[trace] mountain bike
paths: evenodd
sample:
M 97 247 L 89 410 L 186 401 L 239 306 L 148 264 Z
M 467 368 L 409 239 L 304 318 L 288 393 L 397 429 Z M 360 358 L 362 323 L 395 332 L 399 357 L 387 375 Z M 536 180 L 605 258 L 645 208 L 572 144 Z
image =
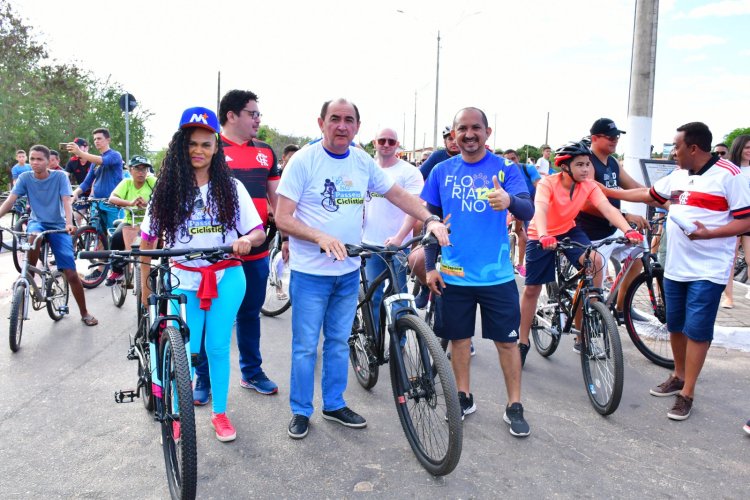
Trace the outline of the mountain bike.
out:
M 377 382 L 380 366 L 389 362 L 392 390 L 399 419 L 409 443 L 418 460 L 427 471 L 436 476 L 445 475 L 454 470 L 459 461 L 462 447 L 462 430 L 461 413 L 454 375 L 445 354 L 433 332 L 417 314 L 413 295 L 399 292 L 393 285 L 398 282 L 394 268 L 394 259 L 407 259 L 402 251 L 423 238 L 419 235 L 399 247 L 385 247 L 370 245 L 346 245 L 348 256 L 361 258 L 361 282 L 357 310 L 349 342 L 351 363 L 359 384 L 369 391 Z M 367 258 L 382 258 L 387 268 L 371 282 L 366 279 L 365 264 Z M 387 282 L 380 307 L 379 325 L 373 323 L 373 293 Z M 386 331 L 389 335 L 389 353 L 386 357 L 385 344 Z
M 276 231 L 269 249 L 269 272 L 266 289 L 265 300 L 261 308 L 262 315 L 273 317 L 277 316 L 288 310 L 291 305 L 289 293 L 289 288 L 290 270 L 288 264 L 283 261 L 281 248 L 282 244 L 280 232 Z
M 58 270 L 52 270 L 48 264 L 49 254 L 49 243 L 45 236 L 52 233 L 65 233 L 65 230 L 48 230 L 37 234 L 33 242 L 28 242 L 32 234 L 17 231 L 7 228 L 1 228 L 13 235 L 15 244 L 24 252 L 21 269 L 21 273 L 12 286 L 12 299 L 9 320 L 9 344 L 12 352 L 18 352 L 21 343 L 23 330 L 23 322 L 29 319 L 29 303 L 35 311 L 46 306 L 48 314 L 55 322 L 59 320 L 68 313 L 69 285 L 63 273 Z M 29 261 L 30 251 L 39 248 L 39 263 L 35 266 L 31 265 Z
M 581 363 L 585 389 L 592 405 L 599 414 L 608 415 L 616 411 L 621 399 L 624 375 L 622 348 L 616 322 L 603 300 L 601 289 L 594 286 L 592 252 L 597 248 L 607 244 L 628 242 L 626 238 L 612 238 L 603 240 L 597 244 L 583 245 L 566 238 L 559 242 L 556 250 L 555 269 L 556 281 L 548 283 L 543 287 L 531 328 L 532 336 L 536 350 L 544 357 L 552 355 L 559 344 L 561 335 L 574 333 L 580 336 Z M 564 255 L 562 249 L 577 247 L 585 248 L 583 267 L 571 276 L 566 271 L 561 259 Z M 581 332 L 573 330 L 574 317 L 580 308 L 582 312 Z
M 171 286 L 170 259 L 179 258 L 181 262 L 199 259 L 215 262 L 226 258 L 232 251 L 231 245 L 217 248 L 144 250 L 134 248 L 129 251 L 103 251 L 81 252 L 79 257 L 83 259 L 98 259 L 114 262 L 140 264 L 139 256 L 159 259 L 157 264 L 153 264 L 148 277 L 151 293 L 148 298 L 148 306 L 143 308 L 136 332 L 131 338 L 127 358 L 138 361 L 138 376 L 136 388 L 116 391 L 114 395 L 116 403 L 130 403 L 140 396 L 145 407 L 161 425 L 161 439 L 170 494 L 173 499 L 191 499 L 196 497 L 197 477 L 197 461 L 196 434 L 191 379 L 190 333 L 186 321 L 186 295 L 175 294 Z

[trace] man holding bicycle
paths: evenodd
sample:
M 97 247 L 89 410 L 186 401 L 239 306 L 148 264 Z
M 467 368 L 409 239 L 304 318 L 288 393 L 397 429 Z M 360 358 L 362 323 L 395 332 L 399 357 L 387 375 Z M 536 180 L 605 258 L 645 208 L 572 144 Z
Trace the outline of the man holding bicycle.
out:
M 76 231 L 72 222 L 71 187 L 66 174 L 62 171 L 49 171 L 50 150 L 44 145 L 34 145 L 30 150 L 30 162 L 32 171 L 21 174 L 17 180 L 11 193 L 0 208 L 0 218 L 9 212 L 18 197 L 27 195 L 32 207 L 31 214 L 27 229 L 27 233 L 39 233 L 46 230 L 55 230 L 66 229 L 71 235 Z M 80 311 L 82 321 L 88 326 L 94 326 L 99 323 L 96 318 L 88 312 L 82 284 L 77 274 L 71 236 L 61 233 L 49 233 L 46 237 L 54 254 L 57 268 L 64 273 Z M 38 246 L 35 251 L 30 252 L 29 258 L 31 265 L 35 265 L 39 256 Z

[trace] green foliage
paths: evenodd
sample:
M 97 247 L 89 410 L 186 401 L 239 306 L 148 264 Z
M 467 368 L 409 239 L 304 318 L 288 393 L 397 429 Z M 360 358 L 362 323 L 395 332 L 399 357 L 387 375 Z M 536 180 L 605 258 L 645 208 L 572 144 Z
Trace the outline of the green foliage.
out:
M 526 144 L 520 147 L 515 148 L 519 156 L 519 160 L 523 162 L 527 162 L 529 157 L 533 158 L 535 161 L 539 159 L 541 155 L 541 151 L 537 147 Z
M 4 131 L 0 135 L 0 175 L 7 177 L 11 166 L 15 163 L 15 150 L 20 149 L 28 150 L 32 144 L 44 144 L 56 150 L 59 142 L 68 142 L 78 136 L 86 138 L 92 146 L 92 153 L 96 153 L 92 143 L 91 132 L 99 126 L 109 128 L 112 138 L 111 147 L 125 155 L 125 130 L 124 115 L 117 102 L 124 92 L 120 84 L 108 81 L 102 81 L 72 65 L 50 63 L 44 43 L 34 39 L 31 28 L 15 14 L 7 0 L 0 0 L 0 118 Z M 139 106 L 130 116 L 130 154 L 145 154 L 147 137 L 144 121 L 152 114 Z M 62 163 L 68 160 L 67 153 L 60 150 Z
M 150 160 L 155 172 L 158 173 L 158 172 L 167 153 L 168 148 L 165 147 L 159 151 L 153 154 L 148 155 L 149 160 Z
M 724 138 L 723 142 L 727 145 L 728 148 L 731 148 L 732 143 L 737 136 L 742 135 L 750 135 L 750 127 L 746 128 L 737 128 L 733 130 L 728 134 Z
M 374 145 L 371 141 L 363 144 L 361 142 L 360 145 L 364 151 L 365 150 L 370 156 L 375 156 L 375 149 Z
M 312 140 L 310 137 L 298 136 L 294 136 L 282 133 L 275 129 L 264 124 L 258 129 L 257 139 L 267 143 L 272 147 L 278 159 L 280 159 L 283 149 L 290 144 L 295 144 L 301 147 Z

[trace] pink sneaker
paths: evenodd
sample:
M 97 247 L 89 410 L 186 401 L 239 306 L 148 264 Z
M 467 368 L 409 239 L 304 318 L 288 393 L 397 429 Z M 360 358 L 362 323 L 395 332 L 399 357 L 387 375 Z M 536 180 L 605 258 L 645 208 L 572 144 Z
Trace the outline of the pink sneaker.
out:
M 516 266 L 517 273 L 522 277 L 526 277 L 526 270 L 525 266 L 521 265 Z
M 212 418 L 211 423 L 215 431 L 216 437 L 219 441 L 226 442 L 232 441 L 236 439 L 236 431 L 225 413 L 215 414 L 212 413 Z

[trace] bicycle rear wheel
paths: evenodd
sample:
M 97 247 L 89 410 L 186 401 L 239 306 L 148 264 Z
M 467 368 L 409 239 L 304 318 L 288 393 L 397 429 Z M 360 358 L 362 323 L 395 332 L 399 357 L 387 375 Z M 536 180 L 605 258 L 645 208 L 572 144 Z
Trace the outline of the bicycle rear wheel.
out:
M 22 337 L 23 329 L 24 314 L 26 295 L 26 285 L 21 283 L 14 289 L 9 319 L 9 344 L 12 352 L 17 352 L 20 347 Z
M 421 319 L 413 315 L 406 315 L 397 320 L 397 338 L 391 341 L 390 366 L 391 381 L 396 408 L 407 439 L 418 460 L 427 471 L 436 476 L 446 475 L 455 469 L 460 459 L 462 448 L 462 428 L 461 413 L 454 375 L 446 356 L 434 334 Z M 403 366 L 398 363 L 396 349 L 401 349 Z
M 364 389 L 369 390 L 376 385 L 379 374 L 379 366 L 377 360 L 377 348 L 373 321 L 367 302 L 357 308 L 349 340 L 350 354 L 350 361 L 358 382 Z M 362 287 L 360 285 L 358 303 L 362 303 L 365 295 Z
M 123 269 L 123 275 L 119 280 L 115 280 L 114 284 L 110 288 L 113 302 L 115 306 L 119 308 L 124 304 L 127 294 L 127 288 L 132 279 L 131 274 L 131 266 L 127 263 Z
M 46 286 L 46 292 L 47 298 L 46 303 L 48 315 L 55 321 L 61 320 L 68 311 L 69 291 L 69 285 L 67 280 L 61 271 L 54 271 L 51 276 L 47 279 Z
M 161 335 L 160 348 L 160 356 L 162 387 L 162 409 L 164 413 L 161 419 L 162 444 L 170 493 L 173 499 L 194 499 L 196 494 L 197 465 L 196 434 L 189 366 L 183 339 L 179 331 L 173 327 L 166 327 Z
M 74 249 L 76 253 L 76 259 L 77 271 L 81 278 L 82 284 L 84 288 L 91 289 L 97 287 L 106 279 L 107 271 L 109 266 L 105 261 L 98 259 L 81 259 L 77 258 L 77 253 L 81 251 L 86 251 L 107 250 L 107 244 L 106 239 L 91 225 L 78 228 L 74 237 Z
M 266 286 L 265 301 L 261 308 L 261 312 L 265 315 L 271 317 L 277 316 L 288 310 L 291 305 L 289 294 L 289 288 L 290 270 L 288 265 L 283 262 L 281 251 L 272 251 L 269 257 L 269 261 L 270 271 Z
M 581 359 L 584 383 L 589 398 L 596 411 L 603 415 L 608 415 L 614 412 L 618 407 L 622 396 L 624 373 L 622 350 L 616 322 L 606 306 L 600 302 L 589 302 L 588 309 L 584 314 L 582 329 L 582 335 L 583 345 L 581 349 Z
M 666 323 L 666 303 L 663 285 L 663 271 L 659 269 L 653 269 L 653 278 L 649 279 L 645 273 L 639 274 L 633 281 L 626 292 L 624 306 L 624 322 L 629 335 L 636 348 L 649 360 L 657 365 L 670 369 L 674 369 L 674 361 L 669 334 Z
M 559 309 L 556 305 L 558 301 L 559 292 L 559 288 L 556 282 L 551 282 L 544 285 L 538 301 L 538 305 L 531 326 L 531 335 L 533 339 L 535 348 L 539 354 L 545 357 L 551 356 L 556 350 L 559 344 L 561 335 L 560 331 L 564 326 L 560 325 L 559 316 Z

